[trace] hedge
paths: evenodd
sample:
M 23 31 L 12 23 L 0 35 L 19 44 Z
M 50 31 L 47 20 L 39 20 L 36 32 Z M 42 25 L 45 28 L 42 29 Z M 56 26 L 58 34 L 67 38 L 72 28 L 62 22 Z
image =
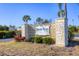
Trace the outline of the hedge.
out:
M 14 37 L 15 33 L 15 31 L 0 31 L 0 39 L 10 38 Z

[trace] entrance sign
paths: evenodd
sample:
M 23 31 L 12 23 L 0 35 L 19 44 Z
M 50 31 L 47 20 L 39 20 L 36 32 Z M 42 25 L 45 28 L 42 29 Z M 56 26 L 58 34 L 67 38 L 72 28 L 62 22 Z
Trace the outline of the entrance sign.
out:
M 67 28 L 68 30 L 67 25 L 66 21 L 67 22 L 65 19 L 61 18 L 62 19 L 57 19 L 56 22 L 56 46 L 67 46 L 68 44 L 68 33 Z
M 47 35 L 51 36 L 50 35 L 50 33 L 54 33 L 55 34 L 51 34 L 52 37 L 54 35 L 56 39 L 56 44 L 55 42 L 56 46 L 60 46 L 64 47 L 68 45 L 68 27 L 67 20 L 63 19 L 65 18 L 60 18 L 56 20 L 54 25 L 55 26 L 51 25 L 52 26 L 48 25 L 43 24 L 45 25 L 39 25 L 35 27 L 30 26 L 32 25 L 24 24 L 22 27 L 22 37 L 25 37 L 27 39 L 31 38 L 32 36 L 39 35 L 43 36 Z M 50 28 L 54 27 L 53 28 L 53 29 Z M 51 30 L 51 31 L 50 32 L 50 30 Z M 53 32 L 53 31 L 54 31 L 55 32 Z
M 39 26 L 35 27 L 35 29 L 36 33 L 34 34 L 39 35 L 49 35 L 49 26 L 48 26 L 42 25 L 44 26 Z

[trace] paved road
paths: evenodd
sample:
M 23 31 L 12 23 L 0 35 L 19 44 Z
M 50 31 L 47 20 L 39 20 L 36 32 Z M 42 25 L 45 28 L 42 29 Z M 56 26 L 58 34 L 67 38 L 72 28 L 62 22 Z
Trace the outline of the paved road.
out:
M 9 38 L 5 39 L 0 39 L 0 42 L 8 42 L 14 40 L 14 38 Z

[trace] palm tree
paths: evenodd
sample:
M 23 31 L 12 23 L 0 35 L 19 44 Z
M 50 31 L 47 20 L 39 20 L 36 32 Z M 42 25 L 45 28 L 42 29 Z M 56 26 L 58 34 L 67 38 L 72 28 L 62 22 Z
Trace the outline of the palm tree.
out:
M 65 11 L 64 10 L 60 10 L 58 13 L 58 17 L 64 17 L 65 15 Z
M 67 5 L 68 4 L 64 3 L 65 11 L 65 17 L 67 21 Z
M 59 9 L 62 10 L 62 3 L 58 3 Z
M 58 16 L 59 17 L 64 17 L 64 15 L 66 19 L 67 17 L 67 6 L 65 2 L 64 5 L 65 9 L 63 11 L 62 7 L 62 3 L 60 3 L 58 4 L 60 11 L 59 9 Z
M 62 17 L 64 14 L 64 10 L 62 10 L 62 3 L 58 3 L 59 10 L 58 13 L 58 17 Z
M 43 24 L 50 23 L 46 18 L 43 22 Z
M 37 25 L 38 24 L 42 24 L 43 23 L 43 19 L 40 17 L 39 16 L 36 20 Z
M 26 24 L 28 21 L 28 20 L 32 20 L 31 19 L 29 15 L 25 15 L 23 16 L 23 20 Z

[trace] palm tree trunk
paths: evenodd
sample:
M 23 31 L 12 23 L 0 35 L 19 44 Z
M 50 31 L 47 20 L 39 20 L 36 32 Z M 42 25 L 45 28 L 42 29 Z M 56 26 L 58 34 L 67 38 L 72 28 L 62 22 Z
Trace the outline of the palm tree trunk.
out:
M 69 41 L 68 36 L 69 36 L 68 33 L 68 23 L 67 12 L 67 5 L 68 4 L 64 3 L 65 11 L 65 28 L 66 36 L 65 36 L 67 41 Z
M 65 17 L 67 21 L 67 5 L 68 4 L 64 3 L 65 9 Z

